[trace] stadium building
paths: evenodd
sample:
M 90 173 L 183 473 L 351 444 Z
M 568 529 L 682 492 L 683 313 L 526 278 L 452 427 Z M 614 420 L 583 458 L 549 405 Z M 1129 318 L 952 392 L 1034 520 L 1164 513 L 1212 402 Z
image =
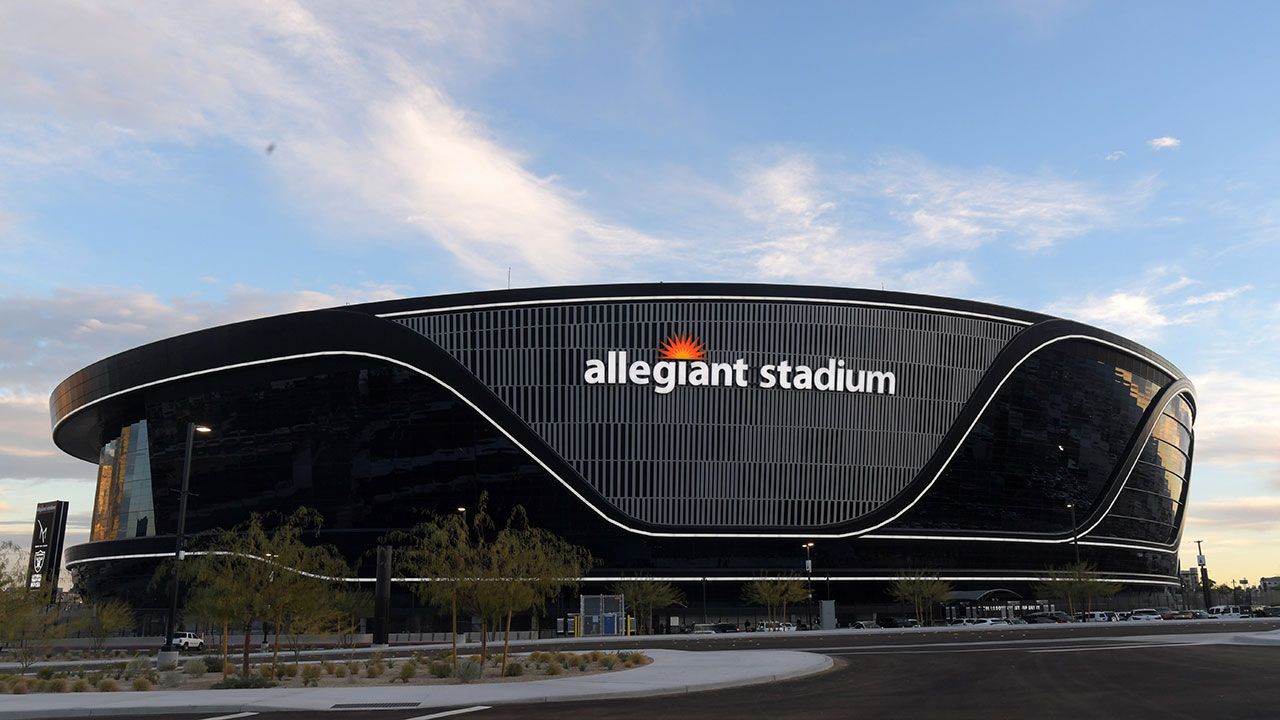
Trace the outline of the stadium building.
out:
M 871 598 L 893 578 L 927 569 L 963 588 L 1024 588 L 1079 556 L 1127 588 L 1179 588 L 1177 549 L 1193 455 L 1194 387 L 1171 362 L 1132 341 L 1080 323 L 989 304 L 902 293 L 799 286 L 728 284 L 648 284 L 541 288 L 417 298 L 282 315 L 189 333 L 106 358 L 64 380 L 50 398 L 54 440 L 61 449 L 99 467 L 90 542 L 66 549 L 65 562 L 80 588 L 92 595 L 129 594 L 138 605 L 158 559 L 172 554 L 187 424 L 195 420 L 214 429 L 194 443 L 187 533 L 233 526 L 254 513 L 314 507 L 325 516 L 323 540 L 339 547 L 357 569 L 353 580 L 373 582 L 372 548 L 391 530 L 410 527 L 426 513 L 471 506 L 486 490 L 495 514 L 522 504 L 533 522 L 589 549 L 598 560 L 583 588 L 601 589 L 614 579 L 639 575 L 697 584 L 728 603 L 746 578 L 809 574 L 820 591 L 839 599 Z

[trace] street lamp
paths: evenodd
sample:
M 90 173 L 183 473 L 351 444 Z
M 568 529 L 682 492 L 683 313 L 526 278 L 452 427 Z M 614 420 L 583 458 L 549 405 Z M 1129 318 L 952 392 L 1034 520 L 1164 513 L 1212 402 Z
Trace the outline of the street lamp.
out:
M 808 594 L 808 598 L 810 601 L 808 622 L 811 628 L 813 621 L 813 602 L 812 579 L 812 568 L 811 551 L 815 544 L 813 541 L 802 544 L 806 552 L 806 564 L 807 582 L 806 587 Z
M 1075 505 L 1073 502 L 1068 502 L 1066 506 L 1071 512 L 1071 519 L 1073 538 L 1073 543 L 1075 554 L 1075 561 L 1078 566 L 1080 562 L 1078 539 L 1078 528 L 1076 520 Z
M 183 549 L 189 482 L 194 436 L 196 432 L 203 434 L 211 433 L 212 429 L 207 426 L 188 421 L 186 437 L 185 455 L 179 500 L 179 509 L 175 543 L 175 562 L 173 567 L 172 588 L 169 611 L 166 620 L 165 642 L 162 651 L 174 653 L 173 639 L 179 591 L 180 562 L 185 558 Z
M 1197 548 L 1197 562 L 1200 570 L 1202 591 L 1206 611 L 1213 605 L 1211 595 L 1211 583 L 1207 569 L 1206 561 L 1202 548 L 1202 540 L 1196 540 Z

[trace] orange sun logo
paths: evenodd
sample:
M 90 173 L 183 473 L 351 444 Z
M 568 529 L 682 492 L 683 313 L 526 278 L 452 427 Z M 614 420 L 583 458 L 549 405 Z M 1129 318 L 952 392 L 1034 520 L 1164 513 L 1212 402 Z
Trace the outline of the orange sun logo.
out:
M 698 340 L 690 335 L 676 335 L 663 341 L 659 349 L 659 358 L 669 360 L 705 360 L 705 346 Z

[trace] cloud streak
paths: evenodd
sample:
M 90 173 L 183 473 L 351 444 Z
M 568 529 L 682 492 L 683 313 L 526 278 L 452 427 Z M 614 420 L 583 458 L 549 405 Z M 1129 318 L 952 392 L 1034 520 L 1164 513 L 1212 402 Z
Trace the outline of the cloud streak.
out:
M 270 167 L 321 223 L 346 222 L 363 237 L 414 237 L 441 245 L 473 276 L 493 278 L 515 266 L 517 276 L 542 281 L 571 281 L 606 272 L 623 274 L 664 244 L 661 240 L 605 220 L 584 206 L 578 192 L 529 169 L 529 159 L 493 134 L 482 118 L 465 111 L 446 90 L 445 79 L 459 80 L 459 68 L 502 62 L 499 48 L 517 43 L 532 28 L 552 28 L 563 10 L 532 3 L 488 4 L 437 2 L 428 13 L 415 4 L 386 3 L 360 13 L 292 2 L 233 2 L 203 7 L 106 8 L 43 4 L 0 7 L 0 86 L 6 87 L 0 118 L 0 162 L 26 172 L 108 166 L 103 160 L 119 153 L 135 153 L 134 163 L 156 142 L 229 141 L 255 151 L 276 143 Z
M 1148 140 L 1147 143 L 1149 147 L 1156 151 L 1168 149 L 1178 149 L 1181 144 L 1181 140 L 1175 137 L 1167 136 L 1163 136 Z

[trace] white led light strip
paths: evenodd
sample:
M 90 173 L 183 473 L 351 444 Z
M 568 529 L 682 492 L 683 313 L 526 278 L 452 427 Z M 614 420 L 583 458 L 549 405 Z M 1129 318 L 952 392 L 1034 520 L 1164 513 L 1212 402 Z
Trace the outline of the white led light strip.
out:
M 631 527 L 609 516 L 589 500 L 461 392 L 431 373 L 401 360 L 365 351 L 345 350 L 316 351 L 231 364 L 182 374 L 152 381 L 110 393 L 78 407 L 57 421 L 53 429 L 54 435 L 62 424 L 79 412 L 117 396 L 154 386 L 215 373 L 279 362 L 329 356 L 349 356 L 370 358 L 399 366 L 422 375 L 448 390 L 470 407 L 588 507 L 606 521 L 628 532 L 653 537 L 692 538 L 778 538 L 841 539 L 864 535 L 895 520 L 914 506 L 938 480 L 998 392 L 1022 363 L 1048 345 L 1071 339 L 1080 339 L 1108 346 L 1156 366 L 1170 376 L 1174 374 L 1149 358 L 1114 343 L 1084 335 L 1064 335 L 1044 342 L 1023 356 L 1005 375 L 987 399 L 936 474 L 911 502 L 888 519 L 868 528 L 842 533 L 815 533 L 809 532 L 761 533 L 674 532 L 650 531 Z M 930 537 L 910 538 L 934 540 L 1000 540 L 1016 542 L 1071 543 L 1071 538 L 1056 540 L 951 536 L 946 538 Z M 875 536 L 882 539 L 897 539 L 905 536 Z M 1134 545 L 1133 549 L 1152 550 L 1149 546 Z
M 921 311 L 939 314 L 959 315 L 1029 326 L 1033 322 L 996 315 L 928 306 L 893 303 L 879 301 L 825 298 L 736 295 L 639 295 L 569 298 L 480 303 L 437 308 L 428 308 L 379 314 L 379 318 L 392 318 L 472 310 L 554 304 L 576 304 L 602 302 L 620 302 L 686 300 L 713 301 L 753 301 L 852 305 Z
M 639 579 L 655 581 L 686 582 L 746 582 L 754 580 L 780 580 L 795 579 L 796 575 L 747 575 L 713 577 L 691 576 L 586 576 L 574 579 L 579 582 L 616 582 Z M 937 576 L 946 580 L 995 582 L 1002 581 L 1049 581 L 1055 579 L 1053 575 L 982 576 L 964 575 L 954 575 L 943 573 Z M 161 558 L 173 558 L 173 552 L 111 555 L 68 561 L 65 566 L 117 560 Z M 1165 577 L 1146 574 L 1131 575 L 1099 573 L 1100 578 L 1132 584 L 1167 585 L 1179 585 L 1178 581 L 1172 577 L 1166 580 L 1144 579 L 1140 577 Z M 813 580 L 886 582 L 899 580 L 909 576 L 859 576 L 813 575 Z M 279 563 L 272 563 L 288 570 L 310 577 L 335 582 L 360 583 L 375 583 L 377 578 L 326 576 L 297 570 Z M 233 553 L 229 551 L 186 551 L 183 555 L 231 555 L 236 554 L 265 562 L 269 561 L 257 555 Z M 391 577 L 391 582 L 432 582 L 439 578 L 405 577 Z

